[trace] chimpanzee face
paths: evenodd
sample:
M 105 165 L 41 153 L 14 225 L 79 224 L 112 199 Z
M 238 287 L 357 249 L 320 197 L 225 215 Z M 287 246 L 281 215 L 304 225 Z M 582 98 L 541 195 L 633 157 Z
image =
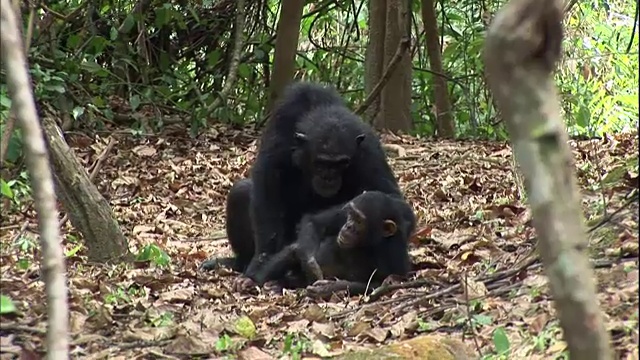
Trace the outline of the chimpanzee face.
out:
M 323 138 L 314 138 L 302 133 L 295 133 L 295 147 L 292 155 L 294 164 L 304 172 L 309 177 L 313 191 L 318 195 L 322 197 L 329 198 L 335 196 L 340 190 L 343 184 L 343 176 L 346 169 L 348 169 L 354 156 L 360 144 L 364 139 L 364 135 L 359 135 L 355 137 L 336 136 L 334 137 L 327 136 Z

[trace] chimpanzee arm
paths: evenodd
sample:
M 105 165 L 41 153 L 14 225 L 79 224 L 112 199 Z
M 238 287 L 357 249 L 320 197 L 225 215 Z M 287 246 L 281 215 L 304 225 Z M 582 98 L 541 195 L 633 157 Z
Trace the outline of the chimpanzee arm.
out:
M 258 285 L 262 285 L 267 281 L 284 277 L 286 271 L 298 261 L 296 250 L 297 244 L 294 243 L 283 248 L 282 250 L 271 256 L 262 264 L 260 270 L 254 276 L 254 280 Z
M 258 159 L 252 172 L 253 182 L 252 202 L 250 210 L 252 223 L 254 231 L 255 250 L 253 257 L 245 271 L 245 275 L 250 278 L 254 278 L 257 273 L 261 272 L 262 263 L 265 258 L 264 254 L 272 254 L 282 248 L 282 244 L 286 243 L 284 237 L 286 235 L 285 222 L 285 206 L 281 194 L 280 173 L 276 171 L 267 172 L 265 168 L 268 164 L 264 164 Z

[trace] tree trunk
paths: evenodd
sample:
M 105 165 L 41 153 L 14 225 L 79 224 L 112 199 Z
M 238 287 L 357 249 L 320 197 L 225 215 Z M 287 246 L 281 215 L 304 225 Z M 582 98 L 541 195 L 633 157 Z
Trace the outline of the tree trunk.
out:
M 451 106 L 448 94 L 446 78 L 432 73 L 433 80 L 435 101 L 436 109 L 436 127 L 438 136 L 442 138 L 455 138 L 455 124 L 451 112 Z M 440 49 L 439 36 L 435 11 L 435 4 L 433 0 L 422 0 L 422 17 L 425 33 L 427 52 L 430 64 L 431 70 L 440 74 L 444 74 L 441 57 Z
M 89 260 L 97 262 L 128 260 L 129 253 L 127 241 L 114 217 L 113 213 L 107 202 L 88 177 L 84 168 L 78 163 L 72 150 L 66 143 L 54 120 L 47 115 L 43 115 L 43 123 L 51 157 L 57 192 L 73 226 L 83 235 L 87 247 Z
M 267 108 L 269 112 L 282 91 L 289 83 L 293 77 L 295 66 L 295 60 L 299 37 L 301 20 L 304 4 L 304 0 L 289 0 L 281 2 L 281 12 L 277 27 L 276 39 L 272 77 L 269 92 L 269 99 Z
M 511 0 L 498 13 L 491 23 L 484 45 L 484 56 L 487 81 L 501 111 L 511 139 L 515 157 L 523 174 L 538 240 L 537 248 L 545 269 L 571 359 L 592 360 L 607 360 L 613 358 L 608 333 L 604 326 L 602 312 L 599 307 L 593 273 L 586 251 L 588 244 L 573 167 L 567 132 L 563 124 L 553 74 L 562 51 L 563 30 L 562 23 L 564 5 L 562 0 Z
M 364 81 L 365 95 L 370 94 L 383 75 L 384 63 L 384 45 L 386 22 L 386 0 L 369 0 L 368 4 L 369 8 L 369 16 L 368 23 L 369 39 L 365 54 L 365 77 Z M 380 97 L 378 96 L 372 102 L 364 113 L 365 120 L 370 123 L 377 123 L 376 118 L 380 117 Z
M 388 82 L 382 91 L 381 100 L 381 115 L 374 124 L 376 128 L 408 132 L 414 127 L 411 116 L 411 81 L 412 63 L 409 51 L 405 51 L 402 56 L 398 65 L 390 76 Z M 387 0 L 384 48 L 384 60 L 385 66 L 391 62 L 404 37 L 408 36 L 408 28 L 410 20 L 408 5 L 407 1 L 399 0 Z
M 68 349 L 69 345 L 68 327 L 69 320 L 65 258 L 60 242 L 60 234 L 54 187 L 46 146 L 38 117 L 31 87 L 31 80 L 27 71 L 28 67 L 19 29 L 21 22 L 16 16 L 8 0 L 2 0 L 0 6 L 0 48 L 2 52 L 2 59 L 6 72 L 7 83 L 12 101 L 12 106 L 24 135 L 24 144 L 26 160 L 33 189 L 34 204 L 37 212 L 42 252 L 42 273 L 45 285 L 47 310 L 47 336 L 46 340 L 47 360 L 69 359 Z

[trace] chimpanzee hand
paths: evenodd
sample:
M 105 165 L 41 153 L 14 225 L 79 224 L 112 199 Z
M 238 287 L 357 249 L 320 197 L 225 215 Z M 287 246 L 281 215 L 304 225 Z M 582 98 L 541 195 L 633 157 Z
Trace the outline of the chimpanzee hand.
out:
M 276 280 L 266 282 L 263 286 L 263 289 L 267 292 L 268 292 L 276 294 L 282 294 L 283 286 Z
M 257 284 L 250 278 L 243 275 L 241 275 L 235 279 L 233 283 L 233 290 L 242 293 L 251 293 L 255 291 L 251 291 L 256 288 Z

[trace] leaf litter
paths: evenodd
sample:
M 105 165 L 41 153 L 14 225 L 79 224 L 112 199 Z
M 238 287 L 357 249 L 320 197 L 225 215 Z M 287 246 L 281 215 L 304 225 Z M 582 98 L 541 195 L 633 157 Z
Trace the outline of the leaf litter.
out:
M 104 149 L 114 140 L 115 145 L 93 182 L 109 202 L 135 255 L 148 244 L 157 244 L 171 258 L 168 268 L 140 262 L 133 266 L 88 264 L 83 249 L 67 257 L 72 357 L 89 359 L 235 357 L 242 359 L 277 359 L 302 354 L 309 358 L 324 358 L 353 349 L 369 348 L 431 332 L 447 333 L 460 338 L 484 354 L 507 348 L 513 358 L 546 359 L 565 350 L 546 280 L 535 254 L 535 232 L 531 224 L 531 214 L 515 186 L 510 149 L 506 142 L 472 141 L 439 141 L 387 134 L 381 134 L 391 164 L 405 194 L 420 219 L 410 252 L 417 269 L 406 282 L 389 281 L 368 297 L 336 295 L 328 302 L 305 297 L 304 290 L 285 290 L 280 294 L 261 291 L 253 295 L 233 293 L 231 283 L 237 274 L 224 268 L 211 273 L 198 272 L 197 265 L 210 256 L 231 256 L 224 229 L 224 206 L 226 193 L 234 182 L 246 176 L 255 156 L 258 132 L 218 125 L 195 139 L 183 133 L 136 137 L 113 132 L 94 136 L 69 134 L 68 140 L 88 172 Z M 608 327 L 620 358 L 632 359 L 638 340 L 638 202 L 622 207 L 629 190 L 638 186 L 637 160 L 638 134 L 624 134 L 597 140 L 571 141 L 588 226 L 598 228 L 589 233 L 590 255 L 596 268 L 600 303 L 606 312 Z M 18 311 L 2 316 L 0 331 L 1 357 L 41 355 L 46 325 L 45 287 L 39 279 L 38 246 L 24 247 L 16 244 L 37 243 L 37 222 L 31 202 L 13 206 L 3 217 L 0 288 L 13 299 Z M 66 251 L 78 246 L 80 236 L 67 221 L 62 226 Z

